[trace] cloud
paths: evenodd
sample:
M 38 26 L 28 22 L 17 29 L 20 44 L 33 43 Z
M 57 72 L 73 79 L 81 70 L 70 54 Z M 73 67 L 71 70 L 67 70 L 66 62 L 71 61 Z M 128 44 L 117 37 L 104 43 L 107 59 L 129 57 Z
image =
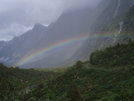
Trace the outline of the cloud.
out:
M 31 27 L 34 26 L 35 23 L 41 23 L 45 25 L 48 25 L 56 20 L 62 13 L 68 9 L 77 9 L 89 5 L 93 7 L 98 4 L 97 3 L 101 0 L 0 0 L 0 23 L 1 21 L 0 28 L 0 40 L 9 40 L 13 38 L 15 36 L 21 35 L 25 31 L 29 28 L 33 28 Z
M 20 25 L 14 22 L 13 24 L 12 22 L 9 26 L 2 29 L 0 29 L 0 36 L 1 40 L 3 40 L 8 41 L 12 39 L 13 37 L 18 36 L 24 33 L 21 32 L 25 32 L 29 30 L 30 29 L 32 28 L 28 27 L 27 27 L 23 25 Z

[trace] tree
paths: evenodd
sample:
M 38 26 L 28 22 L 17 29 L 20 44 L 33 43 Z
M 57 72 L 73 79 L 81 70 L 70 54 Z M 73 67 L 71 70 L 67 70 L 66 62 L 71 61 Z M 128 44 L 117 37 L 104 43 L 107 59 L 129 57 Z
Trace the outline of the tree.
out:
M 69 99 L 69 101 L 84 101 L 84 100 L 79 90 L 77 85 L 75 84 L 71 84 L 67 91 L 67 96 Z
M 77 61 L 75 65 L 76 68 L 82 68 L 83 66 L 83 62 L 79 61 Z

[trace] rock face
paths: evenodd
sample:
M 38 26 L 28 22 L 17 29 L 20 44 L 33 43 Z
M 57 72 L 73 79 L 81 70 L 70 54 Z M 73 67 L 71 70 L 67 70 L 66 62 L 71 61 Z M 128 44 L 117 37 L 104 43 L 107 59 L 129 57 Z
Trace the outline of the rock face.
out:
M 91 29 L 93 33 L 96 33 L 101 31 L 106 24 L 114 18 L 117 17 L 117 16 L 122 14 L 129 10 L 129 9 L 132 5 L 133 4 L 133 0 L 110 0 L 108 5 L 106 9 L 102 12 L 98 19 L 96 20 Z
M 100 35 L 95 45 L 97 45 L 94 47 L 97 47 L 99 49 L 105 48 L 106 46 L 113 45 L 117 43 L 123 43 L 124 38 L 128 37 L 129 38 L 133 40 L 134 39 L 133 35 L 134 31 L 133 27 L 134 29 L 134 18 L 133 20 L 134 14 L 134 6 L 132 1 L 130 2 L 129 0 L 128 4 L 126 1 L 125 4 L 129 7 L 130 7 L 129 11 L 128 9 L 124 7 L 127 12 L 123 13 L 121 9 L 122 14 L 121 14 L 118 16 L 114 18 L 104 26 L 100 33 Z M 124 4 L 119 4 L 122 5 Z
M 0 41 L 0 51 L 7 43 L 4 41 Z
M 100 7 L 104 7 L 102 11 L 96 19 L 90 28 L 89 40 L 86 40 L 82 46 L 81 50 L 79 50 L 75 53 L 79 54 L 79 58 L 85 56 L 85 59 L 88 59 L 89 54 L 93 51 L 98 50 L 96 49 L 101 49 L 113 44 L 117 43 L 122 40 L 123 37 L 125 37 L 126 34 L 124 32 L 124 36 L 122 37 L 122 31 L 124 28 L 124 22 L 126 14 L 126 12 L 128 12 L 130 7 L 132 7 L 134 0 L 102 0 L 100 4 L 98 5 L 97 9 L 100 9 Z M 122 38 L 118 37 L 116 36 L 121 35 Z M 104 4 L 105 2 L 106 6 L 104 6 Z
M 29 31 L 18 37 L 16 37 L 7 44 L 0 52 L 0 60 L 9 66 L 18 66 L 24 68 L 44 67 L 48 67 L 55 66 L 67 63 L 67 62 L 72 61 L 76 59 L 76 57 L 72 58 L 72 56 L 78 48 L 80 48 L 84 40 L 88 34 L 87 33 L 93 21 L 92 20 L 93 17 L 91 16 L 92 12 L 92 8 L 88 7 L 87 7 L 74 11 L 69 11 L 62 14 L 57 21 L 53 23 L 46 28 L 40 24 L 36 24 L 33 29 Z
M 6 44 L 0 52 L 0 61 L 6 64 L 7 65 L 11 66 L 12 64 L 13 63 L 20 59 L 28 52 L 29 52 L 34 49 L 34 43 L 35 45 L 37 40 L 38 41 L 42 34 L 45 29 L 45 27 L 43 25 L 39 24 L 35 24 L 35 25 L 33 29 L 28 31 L 22 35 L 17 37 L 15 37 L 10 41 Z
M 40 24 L 35 24 L 35 25 L 32 30 L 30 30 L 27 32 L 18 37 L 13 38 L 10 42 L 3 47 L 0 52 L 0 62 L 2 62 L 8 66 L 18 66 L 22 68 L 27 68 L 50 67 L 62 65 L 69 63 L 82 58 L 88 56 L 90 52 L 91 52 L 98 47 L 99 41 L 102 46 L 105 39 L 99 40 L 99 38 L 102 32 L 102 29 L 105 30 L 104 28 L 111 20 L 124 13 L 133 5 L 133 0 L 102 0 L 99 5 L 95 9 L 88 7 L 83 8 L 72 11 L 71 10 L 63 13 L 56 22 L 52 23 L 47 28 Z M 114 39 L 116 42 L 116 37 L 120 34 L 123 29 L 124 21 L 120 20 L 117 25 L 118 25 L 117 31 L 113 35 L 115 36 Z

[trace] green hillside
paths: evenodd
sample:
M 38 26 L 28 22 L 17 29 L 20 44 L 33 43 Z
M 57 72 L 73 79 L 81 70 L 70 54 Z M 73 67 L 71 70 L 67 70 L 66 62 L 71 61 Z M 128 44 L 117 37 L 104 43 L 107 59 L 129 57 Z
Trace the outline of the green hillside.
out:
M 133 101 L 134 99 L 133 95 L 134 93 L 134 66 L 133 68 L 134 62 L 133 63 L 134 57 L 134 52 L 133 52 L 129 55 L 131 49 L 133 50 L 134 46 L 134 42 L 131 42 L 123 44 L 122 45 L 118 47 L 119 44 L 112 46 L 100 51 L 94 52 L 90 55 L 90 63 L 93 64 L 89 66 L 89 62 L 83 63 L 81 61 L 77 61 L 75 65 L 56 77 L 56 78 L 52 79 L 45 83 L 41 86 L 36 87 L 32 92 L 32 99 L 35 101 L 41 101 L 44 99 L 50 99 L 50 101 Z M 93 61 L 97 60 L 96 58 L 92 58 L 98 56 L 99 61 L 94 63 Z M 102 63 L 104 62 L 104 64 L 96 64 L 100 62 Z M 109 61 L 103 61 L 106 59 L 109 59 Z M 117 62 L 113 63 L 113 61 L 118 61 L 118 64 Z M 120 56 L 120 58 L 116 59 L 116 58 Z M 128 54 L 128 57 L 124 57 L 127 56 Z
M 20 69 L 17 67 L 15 68 L 11 67 L 9 68 L 5 66 L 2 64 L 0 64 L 0 101 L 22 101 L 24 100 L 20 100 L 18 99 L 22 99 L 24 95 L 25 97 L 26 92 L 30 90 L 35 86 L 45 81 L 49 78 L 49 79 L 57 75 L 57 73 L 49 71 L 44 72 L 42 71 L 37 71 L 33 69 Z
M 117 70 L 111 69 L 112 70 L 99 69 L 101 70 L 95 69 L 79 69 L 73 68 L 60 75 L 56 78 L 51 80 L 40 87 L 38 87 L 32 92 L 33 96 L 31 99 L 33 99 L 33 101 L 42 101 L 45 99 L 50 99 L 50 101 L 133 101 L 134 99 L 133 95 L 134 93 L 134 85 L 133 87 L 134 81 L 134 70 L 133 68 L 125 67 L 124 68 L 116 69 Z
M 123 44 L 119 44 L 119 43 L 113 46 L 110 46 L 102 50 L 96 51 L 92 53 L 91 52 L 90 59 L 90 63 L 94 65 L 101 66 L 108 66 L 112 67 L 115 66 L 124 66 L 129 65 L 133 66 L 134 64 L 134 50 L 133 52 L 134 48 L 134 41 L 130 41 L 132 40 L 126 37 L 123 41 L 125 43 Z
M 105 26 L 100 34 L 96 44 L 94 44 L 94 50 L 89 56 L 89 61 L 82 62 L 78 60 L 74 65 L 70 67 L 60 68 L 53 68 L 25 69 L 21 69 L 18 67 L 7 67 L 0 63 L 0 101 L 134 101 L 134 40 L 133 42 L 134 36 L 134 6 L 132 6 L 128 12 L 122 14 L 123 10 L 121 7 L 121 14 L 113 19 L 112 20 L 113 16 L 110 16 L 111 21 L 107 21 L 103 24 L 102 24 L 105 19 L 108 19 L 105 13 L 109 16 L 110 10 L 113 12 L 115 8 L 111 9 L 107 9 L 101 14 L 102 18 L 98 19 L 95 23 L 93 27 L 97 29 L 96 32 L 101 30 L 100 25 Z M 113 6 L 118 2 L 116 0 L 110 5 Z M 124 0 L 123 3 L 128 2 Z M 54 61 L 49 61 L 52 62 Z
M 90 60 L 89 62 L 87 61 L 84 63 L 80 61 L 77 61 L 75 65 L 71 67 L 67 67 L 69 68 L 61 72 L 42 71 L 38 71 L 31 69 L 26 69 L 28 70 L 16 68 L 8 68 L 1 64 L 0 67 L 0 100 L 3 101 L 133 101 L 134 99 L 134 61 L 133 63 L 134 57 L 134 41 L 129 40 L 122 44 L 118 44 L 114 46 L 111 46 L 99 51 L 93 52 L 90 56 Z

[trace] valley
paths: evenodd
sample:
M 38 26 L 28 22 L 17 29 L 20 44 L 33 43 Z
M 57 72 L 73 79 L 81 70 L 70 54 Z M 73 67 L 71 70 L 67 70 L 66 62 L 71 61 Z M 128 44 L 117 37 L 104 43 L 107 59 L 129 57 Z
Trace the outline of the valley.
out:
M 0 101 L 134 101 L 134 34 L 134 0 L 100 0 L 98 4 L 94 7 L 90 6 L 85 6 L 75 9 L 69 9 L 64 12 L 59 16 L 57 20 L 46 26 L 40 23 L 35 23 L 33 27 L 24 33 L 14 37 L 8 41 L 0 41 Z
M 90 55 L 90 61 L 80 62 L 82 61 L 77 61 L 73 66 L 65 68 L 65 67 L 56 68 L 28 69 L 20 69 L 17 67 L 13 68 L 13 67 L 8 68 L 5 66 L 1 64 L 0 67 L 1 71 L 0 75 L 2 79 L 1 79 L 0 83 L 2 91 L 0 91 L 0 97 L 2 101 L 18 100 L 19 101 L 44 101 L 42 100 L 48 101 L 46 100 L 53 101 L 91 101 L 89 100 L 96 101 L 101 101 L 105 100 L 112 101 L 116 101 L 120 100 L 127 101 L 133 101 L 134 99 L 133 95 L 134 91 L 134 85 L 133 87 L 134 81 L 134 61 L 133 63 L 134 56 L 134 52 L 129 55 L 129 49 L 134 48 L 134 41 L 131 41 L 126 44 L 122 44 L 121 47 L 116 47 L 120 44 L 118 44 L 114 46 L 108 47 L 106 49 L 94 52 Z M 123 56 L 119 57 L 116 53 L 122 50 L 123 47 L 128 47 L 121 51 L 126 53 L 127 54 L 123 54 Z M 117 58 L 118 57 L 118 59 L 114 59 L 112 58 Z M 127 61 L 126 58 L 130 60 Z M 26 88 L 26 91 L 23 90 Z

